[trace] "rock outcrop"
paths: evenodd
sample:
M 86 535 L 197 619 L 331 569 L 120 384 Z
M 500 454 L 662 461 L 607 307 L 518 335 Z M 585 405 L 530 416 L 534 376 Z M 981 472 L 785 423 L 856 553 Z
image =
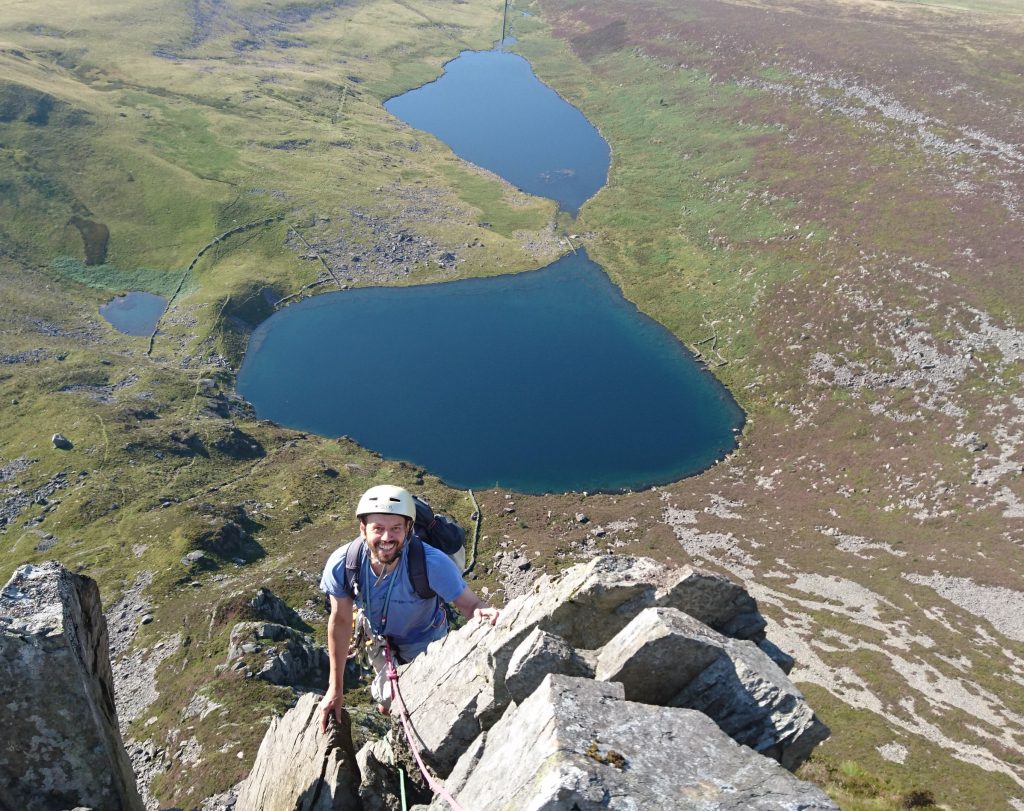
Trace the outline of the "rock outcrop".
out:
M 725 578 L 687 568 L 672 570 L 645 558 L 602 557 L 552 578 L 539 578 L 531 592 L 510 602 L 495 628 L 474 622 L 432 645 L 425 654 L 401 669 L 399 684 L 422 757 L 465 807 L 485 811 L 527 808 L 557 810 L 612 808 L 631 809 L 837 809 L 824 793 L 790 773 L 828 733 L 765 647 L 785 664 L 791 660 L 764 640 L 765 624 L 752 597 Z M 393 731 L 390 740 L 367 746 L 359 755 L 364 780 L 359 808 L 395 808 L 394 777 L 387 769 L 408 761 L 407 743 Z M 281 762 L 317 758 L 307 744 L 279 754 Z M 430 808 L 441 811 L 447 804 L 438 798 Z
M 62 450 L 70 450 L 74 447 L 72 442 L 62 434 L 58 432 L 54 434 L 51 439 L 54 448 Z
M 353 811 L 360 808 L 358 791 L 360 778 L 347 715 L 343 724 L 332 724 L 327 735 L 319 733 L 318 695 L 307 693 L 301 697 L 295 707 L 284 716 L 273 721 L 260 747 L 251 773 L 241 786 L 235 811 Z
M 513 702 L 520 703 L 531 695 L 548 674 L 594 677 L 593 669 L 564 639 L 535 628 L 514 651 L 506 670 L 505 686 Z
M 0 807 L 30 811 L 63 811 L 77 807 L 142 811 L 143 806 L 136 787 L 135 778 L 118 729 L 106 628 L 97 587 L 93 580 L 73 574 L 55 562 L 24 565 L 18 569 L 0 594 L 0 704 L 4 709 L 4 733 L 0 742 Z
M 283 625 L 302 630 L 311 630 L 298 613 L 268 588 L 263 587 L 258 589 L 255 595 L 248 603 L 248 607 L 256 617 L 279 625 Z
M 258 677 L 272 684 L 284 686 L 298 686 L 325 681 L 330 669 L 326 649 L 315 645 L 309 636 L 287 626 L 270 622 L 241 622 L 233 626 L 230 637 L 227 665 L 239 669 L 247 669 Z
M 686 707 L 703 712 L 734 740 L 776 760 L 789 769 L 795 769 L 828 734 L 828 729 L 821 723 L 782 670 L 755 643 L 725 637 L 681 611 L 671 608 L 647 608 L 601 649 L 596 668 L 597 679 L 622 683 L 627 700 L 663 706 Z
M 558 638 L 580 659 L 596 660 L 596 653 L 646 608 L 664 608 L 683 612 L 705 626 L 708 632 L 759 640 L 765 625 L 753 599 L 740 587 L 726 579 L 687 567 L 671 570 L 650 559 L 606 556 L 566 571 L 558 578 L 540 578 L 529 593 L 509 603 L 495 629 L 474 625 L 431 645 L 430 654 L 410 663 L 402 680 L 405 701 L 417 722 L 416 727 L 424 746 L 425 761 L 441 775 L 448 775 L 461 753 L 480 733 L 496 721 L 514 699 L 507 684 L 510 663 L 526 654 L 518 649 L 535 629 Z M 553 673 L 580 674 L 578 664 L 555 667 Z M 785 677 L 765 655 L 765 666 Z M 694 677 L 715 658 L 708 654 Z

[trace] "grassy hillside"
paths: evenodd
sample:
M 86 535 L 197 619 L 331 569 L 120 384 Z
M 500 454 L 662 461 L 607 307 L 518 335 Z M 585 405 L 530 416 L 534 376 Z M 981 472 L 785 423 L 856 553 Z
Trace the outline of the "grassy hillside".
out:
M 476 588 L 501 589 L 496 548 L 527 549 L 542 571 L 610 549 L 707 566 L 748 582 L 771 621 L 770 637 L 799 658 L 794 675 L 834 733 L 804 771 L 850 808 L 1018 808 L 1024 797 L 1024 632 L 1014 607 L 1021 605 L 1023 300 L 1020 291 L 1024 167 L 1019 50 L 1024 18 L 1010 2 L 915 3 L 808 0 L 798 3 L 537 0 L 511 7 L 512 34 L 541 77 L 588 114 L 613 147 L 610 182 L 570 225 L 630 299 L 701 353 L 749 412 L 741 449 L 706 474 L 665 487 L 622 495 L 526 497 L 494 490 L 479 494 L 485 537 Z M 53 556 L 98 580 L 107 606 L 141 589 L 156 619 L 138 628 L 133 656 L 154 669 L 159 696 L 131 721 L 130 737 L 159 751 L 146 784 L 162 806 L 191 807 L 245 775 L 268 721 L 291 694 L 223 669 L 229 632 L 258 586 L 266 585 L 303 611 L 320 634 L 316 578 L 327 552 L 354 533 L 350 505 L 367 485 L 390 480 L 415 488 L 468 524 L 472 500 L 412 466 L 381 459 L 345 440 L 304 435 L 257 419 L 232 388 L 249 331 L 285 296 L 370 284 L 404 284 L 535 268 L 556 256 L 555 209 L 460 161 L 433 138 L 400 125 L 380 107 L 384 98 L 433 78 L 460 49 L 488 47 L 501 29 L 502 6 L 491 2 L 205 2 L 166 4 L 110 0 L 97 9 L 65 2 L 0 8 L 0 542 L 0 573 Z M 175 296 L 152 342 L 114 332 L 96 311 L 112 294 L 132 288 Z M 404 262 L 354 260 L 405 235 L 415 247 Z M 58 430 L 75 444 L 65 452 L 49 443 Z M 445 251 L 460 257 L 453 269 L 435 261 Z M 219 708 L 194 712 L 197 694 Z
M 992 3 L 926 8 L 898 3 L 819 2 L 789 6 L 720 2 L 622 4 L 541 0 L 542 15 L 519 22 L 520 45 L 542 76 L 586 112 L 613 145 L 614 161 L 609 185 L 583 210 L 577 229 L 592 234 L 591 252 L 636 303 L 698 349 L 746 407 L 750 418 L 741 449 L 713 471 L 670 487 L 616 499 L 614 517 L 632 516 L 637 526 L 605 542 L 699 562 L 748 580 L 800 664 L 794 674 L 835 731 L 805 773 L 829 786 L 845 808 L 909 807 L 929 799 L 949 808 L 1016 808 L 1024 794 L 1020 739 L 1021 630 L 1006 604 L 1021 605 L 1021 405 L 1024 300 L 1015 279 L 1024 251 L 1022 239 L 1021 73 L 1011 66 L 1024 22 L 1020 10 Z M 541 524 L 549 502 L 516 520 Z M 584 533 L 567 531 L 553 545 L 557 553 Z

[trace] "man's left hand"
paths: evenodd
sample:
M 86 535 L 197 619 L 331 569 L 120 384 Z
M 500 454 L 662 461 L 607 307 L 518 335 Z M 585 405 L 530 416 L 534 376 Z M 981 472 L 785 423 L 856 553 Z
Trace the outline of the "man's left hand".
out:
M 481 606 L 476 609 L 474 613 L 480 623 L 489 622 L 493 627 L 496 623 L 500 613 L 499 609 L 488 606 Z

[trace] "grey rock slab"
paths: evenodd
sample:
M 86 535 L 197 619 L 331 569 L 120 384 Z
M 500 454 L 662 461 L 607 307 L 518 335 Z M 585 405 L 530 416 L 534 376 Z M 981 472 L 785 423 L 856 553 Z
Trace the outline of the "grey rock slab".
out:
M 724 638 L 700 621 L 676 609 L 662 608 L 648 608 L 643 611 L 627 626 L 601 649 L 597 656 L 596 679 L 622 683 L 628 700 L 665 706 L 710 665 L 722 656 L 724 651 Z
M 494 664 L 483 636 L 487 633 L 485 627 L 474 623 L 429 646 L 426 652 L 399 670 L 399 688 L 421 746 L 424 760 L 441 775 L 446 775 L 468 745 L 488 726 L 495 721 L 509 701 L 507 694 L 495 696 Z
M 106 628 L 98 588 L 93 580 L 72 573 L 53 561 L 19 567 L 0 593 L 0 705 L 3 709 L 3 734 L 0 740 L 0 806 L 30 811 L 62 811 L 79 806 L 142 811 L 143 806 L 118 727 Z
M 801 693 L 778 666 L 752 641 L 725 639 L 725 656 L 720 657 L 671 701 L 672 705 L 691 708 L 705 713 L 736 741 L 780 762 L 787 769 L 794 770 L 801 765 L 815 747 L 829 737 L 830 729 L 817 718 Z
M 394 782 L 396 767 L 395 755 L 391 747 L 389 737 L 384 738 L 365 744 L 357 753 L 357 763 L 363 779 L 358 790 L 364 811 L 399 811 L 401 804 Z
M 743 587 L 719 575 L 685 566 L 675 570 L 672 583 L 656 599 L 653 605 L 677 609 L 686 613 L 726 636 L 744 639 L 758 639 L 763 637 L 766 623 L 758 610 L 756 602 Z
M 777 764 L 732 741 L 703 714 L 684 709 L 656 707 L 624 700 L 620 685 L 551 674 L 523 704 L 511 707 L 487 735 L 482 746 L 465 755 L 474 761 L 468 768 L 459 763 L 448 782 L 462 807 L 500 811 L 584 811 L 614 809 L 629 811 L 835 811 L 839 808 L 818 788 L 795 778 Z M 442 799 L 430 805 L 434 811 L 448 808 Z
M 515 617 L 517 626 L 529 625 L 528 631 L 538 625 L 544 630 L 561 637 L 574 648 L 594 649 L 602 645 L 630 621 L 638 611 L 656 601 L 662 589 L 672 584 L 672 571 L 651 559 L 622 556 L 602 556 L 585 565 L 572 567 L 556 578 L 540 578 L 529 593 L 515 602 L 520 602 Z
M 676 608 L 696 618 L 723 634 L 740 638 L 760 638 L 765 626 L 754 599 L 740 586 L 723 577 L 689 567 L 669 568 L 648 558 L 623 556 L 601 556 L 587 565 L 570 568 L 555 581 L 540 580 L 530 595 L 535 612 L 549 613 L 542 626 L 545 630 L 563 637 L 573 648 L 597 649 L 618 632 L 643 609 L 652 606 Z
M 320 733 L 318 708 L 320 696 L 307 692 L 284 716 L 273 720 L 261 744 L 249 776 L 240 786 L 235 808 L 239 811 L 362 811 L 358 790 L 360 779 L 351 734 L 350 721 L 346 713 L 343 724 L 333 724 L 326 735 Z

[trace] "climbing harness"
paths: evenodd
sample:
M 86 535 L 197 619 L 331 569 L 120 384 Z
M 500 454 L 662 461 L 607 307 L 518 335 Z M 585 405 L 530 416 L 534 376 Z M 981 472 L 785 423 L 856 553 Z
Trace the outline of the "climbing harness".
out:
M 453 811 L 465 811 L 455 798 L 450 794 L 442 783 L 432 776 L 423 761 L 414 739 L 414 735 L 405 705 L 400 691 L 397 672 L 389 643 L 385 639 L 385 651 L 387 666 L 387 676 L 391 685 L 391 702 L 397 709 L 410 750 L 425 780 L 432 791 L 443 798 L 449 805 Z

